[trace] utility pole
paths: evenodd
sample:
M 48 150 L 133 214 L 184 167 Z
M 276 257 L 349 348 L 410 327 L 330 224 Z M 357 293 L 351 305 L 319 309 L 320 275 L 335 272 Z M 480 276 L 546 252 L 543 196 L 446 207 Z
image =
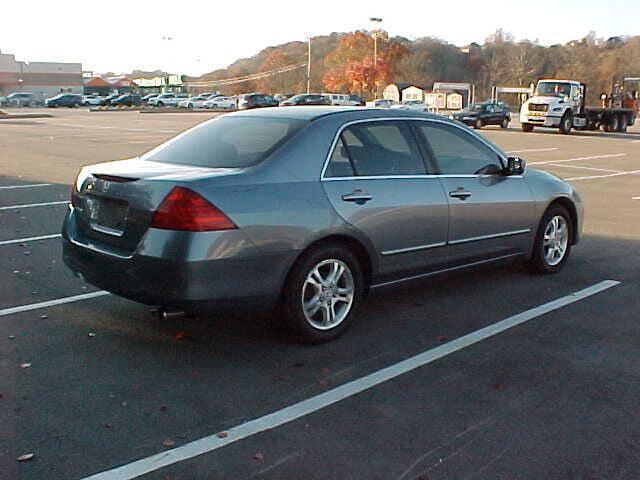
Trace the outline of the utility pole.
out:
M 374 68 L 373 72 L 374 94 L 374 99 L 378 97 L 377 78 L 377 39 L 379 30 L 377 30 L 374 28 L 372 32 L 373 37 L 374 41 Z M 374 23 L 380 24 L 382 22 L 382 18 L 376 17 L 370 17 L 369 21 L 373 24 Z
M 308 52 L 307 73 L 307 85 L 306 90 L 308 95 L 310 92 L 311 70 L 311 42 L 312 38 L 310 35 L 308 38 Z

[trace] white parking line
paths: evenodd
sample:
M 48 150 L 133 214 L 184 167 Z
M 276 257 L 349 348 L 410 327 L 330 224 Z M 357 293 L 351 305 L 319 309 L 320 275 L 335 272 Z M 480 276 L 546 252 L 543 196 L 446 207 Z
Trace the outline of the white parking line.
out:
M 222 438 L 215 434 L 188 443 L 179 447 L 102 472 L 87 477 L 82 480 L 130 480 L 165 467 L 218 449 L 261 432 L 272 429 L 310 414 L 442 358 L 460 350 L 545 314 L 589 297 L 621 283 L 611 280 L 605 280 L 589 287 L 515 315 L 395 364 L 272 413 L 236 426 L 226 431 L 226 435 Z
M 636 170 L 634 171 L 629 171 L 609 174 L 603 175 L 592 176 L 578 177 L 568 178 L 564 178 L 564 180 L 569 181 L 596 179 L 615 177 L 619 176 L 628 175 L 633 175 L 640 174 L 640 170 Z
M 590 167 L 575 165 L 561 164 L 549 163 L 548 166 L 552 166 L 566 168 L 582 169 L 594 171 L 608 172 L 611 173 L 625 173 L 625 172 L 618 170 L 605 169 Z
M 506 152 L 509 153 L 515 153 L 536 152 L 543 152 L 559 150 L 559 148 L 558 147 L 555 147 L 551 148 L 545 148 L 531 149 L 513 150 Z
M 43 206 L 56 205 L 67 204 L 70 202 L 68 201 L 56 201 L 54 202 L 37 203 L 31 204 L 26 204 L 7 206 L 0 207 L 0 210 L 11 210 L 25 208 L 29 208 Z
M 4 186 L 0 186 L 0 190 L 19 189 L 26 188 L 30 188 L 48 186 L 52 184 L 46 183 L 41 183 L 39 184 L 34 184 L 16 185 Z
M 93 292 L 72 296 L 31 304 L 7 308 L 0 310 L 0 317 L 49 307 L 86 300 L 99 297 L 109 295 L 110 292 L 102 291 Z
M 593 156 L 578 157 L 567 159 L 554 160 L 535 162 L 528 162 L 529 165 L 540 165 L 552 163 L 564 163 L 577 161 L 598 159 L 613 158 L 622 157 L 628 155 L 625 153 L 620 153 L 616 154 L 609 154 Z
M 640 196 L 636 197 L 632 197 L 632 200 L 640 200 Z
M 57 238 L 61 237 L 61 234 L 50 234 L 52 235 L 47 235 L 31 237 L 28 237 L 16 239 L 0 241 L 0 246 L 5 245 L 30 242 L 34 241 L 50 239 Z

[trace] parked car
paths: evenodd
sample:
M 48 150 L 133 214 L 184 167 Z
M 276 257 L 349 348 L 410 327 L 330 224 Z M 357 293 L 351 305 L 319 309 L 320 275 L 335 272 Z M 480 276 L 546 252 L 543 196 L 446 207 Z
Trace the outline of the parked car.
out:
M 331 105 L 331 99 L 325 95 L 319 94 L 298 94 L 280 103 L 280 106 L 296 106 L 307 105 L 305 106 L 314 105 Z
M 173 107 L 177 106 L 180 101 L 185 99 L 177 97 L 175 93 L 164 93 L 148 100 L 148 105 L 160 107 L 173 106 Z
M 432 113 L 436 110 L 431 106 L 423 102 L 418 100 L 409 100 L 404 102 L 392 105 L 390 108 L 410 111 L 417 112 L 421 112 Z
M 127 93 L 120 96 L 110 101 L 112 106 L 126 106 L 128 107 L 141 105 L 142 101 L 140 95 L 136 94 Z
M 508 128 L 512 115 L 504 103 L 488 102 L 475 104 L 470 107 L 452 115 L 451 118 L 478 129 L 488 125 L 499 125 L 503 128 Z
M 155 93 L 151 93 L 146 95 L 141 98 L 142 102 L 146 104 L 147 103 L 153 98 L 157 97 L 160 94 Z
M 236 100 L 231 97 L 219 96 L 215 96 L 215 97 L 204 102 L 203 108 L 212 109 L 227 109 L 231 110 L 236 108 Z
M 279 109 L 235 112 L 204 122 L 138 158 L 83 167 L 76 180 L 62 230 L 64 259 L 69 268 L 94 286 L 139 302 L 197 312 L 222 305 L 258 305 L 264 309 L 280 304 L 283 317 L 306 341 L 319 342 L 334 339 L 348 328 L 367 291 L 448 271 L 496 261 L 523 260 L 533 271 L 549 274 L 562 269 L 581 234 L 583 209 L 580 197 L 571 185 L 544 171 L 526 170 L 524 160 L 507 154 L 470 128 L 444 117 L 400 110 L 318 107 L 284 107 Z
M 243 110 L 257 108 L 278 106 L 279 104 L 273 97 L 269 95 L 256 93 L 246 94 L 238 96 L 237 109 Z
M 113 93 L 115 94 L 111 94 L 104 98 L 104 105 L 111 105 L 111 102 L 121 96 L 121 94 L 117 93 Z
M 366 103 L 366 106 L 372 108 L 390 108 L 393 106 L 398 104 L 396 101 L 388 99 L 377 99 Z
M 178 108 L 188 108 L 186 109 L 203 108 L 205 103 L 208 99 L 208 97 L 199 95 L 192 97 L 179 101 Z
M 73 108 L 82 105 L 83 103 L 82 95 L 76 94 L 63 93 L 47 99 L 45 101 L 45 106 L 51 108 L 62 107 L 66 107 Z
M 15 92 L 10 94 L 6 98 L 7 102 L 7 106 L 12 107 L 25 107 L 36 106 L 41 104 L 41 97 L 33 93 L 25 92 Z
M 83 105 L 92 106 L 100 106 L 105 105 L 105 98 L 104 96 L 100 96 L 96 94 L 90 94 L 92 95 L 87 95 L 83 96 L 82 103 Z
M 360 97 L 353 94 L 349 96 L 349 101 L 350 101 L 349 105 L 354 106 L 365 106 L 365 101 Z

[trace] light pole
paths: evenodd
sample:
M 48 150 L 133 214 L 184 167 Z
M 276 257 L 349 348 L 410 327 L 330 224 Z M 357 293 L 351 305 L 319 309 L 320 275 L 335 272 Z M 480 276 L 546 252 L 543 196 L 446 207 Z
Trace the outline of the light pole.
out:
M 374 99 L 377 98 L 377 43 L 378 31 L 374 28 L 372 31 L 374 42 L 374 68 L 373 72 L 374 94 Z M 379 24 L 382 22 L 382 18 L 376 17 L 370 17 L 369 20 L 372 24 Z
M 312 38 L 310 35 L 308 38 L 308 49 L 307 80 L 306 91 L 308 95 L 310 93 L 311 65 L 311 44 Z

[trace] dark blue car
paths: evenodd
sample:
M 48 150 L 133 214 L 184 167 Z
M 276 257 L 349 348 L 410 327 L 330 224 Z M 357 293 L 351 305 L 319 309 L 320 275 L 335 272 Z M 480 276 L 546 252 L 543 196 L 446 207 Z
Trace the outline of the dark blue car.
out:
M 82 96 L 77 94 L 60 94 L 45 100 L 45 105 L 50 108 L 61 107 L 67 107 L 72 108 L 77 106 L 82 105 Z

